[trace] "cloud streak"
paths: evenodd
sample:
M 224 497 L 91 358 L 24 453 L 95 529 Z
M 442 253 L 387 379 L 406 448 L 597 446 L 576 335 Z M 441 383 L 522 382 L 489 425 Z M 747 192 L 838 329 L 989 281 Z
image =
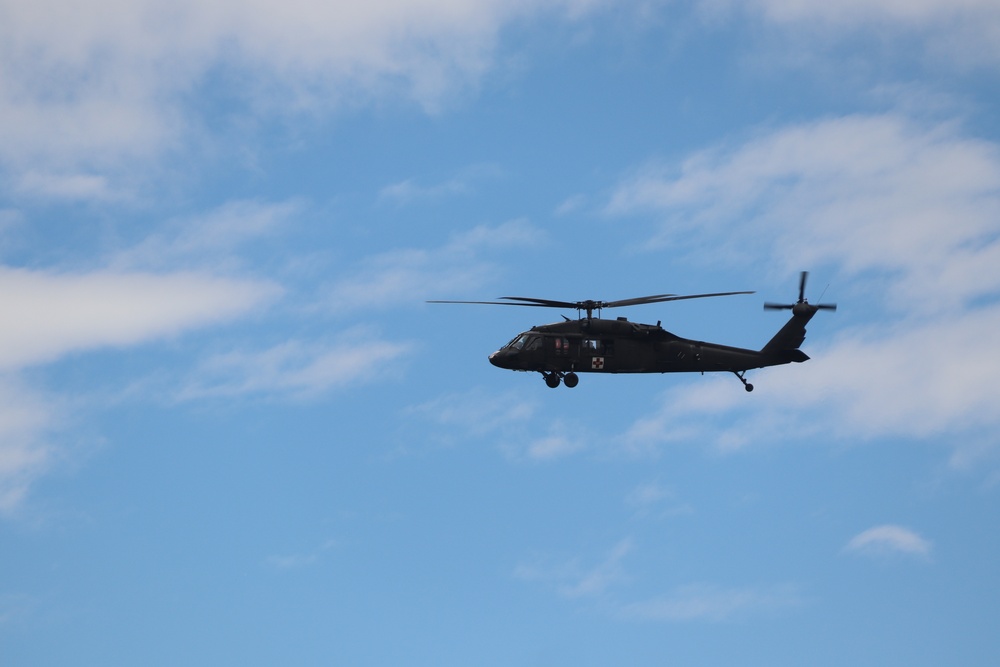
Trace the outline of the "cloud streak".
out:
M 47 437 L 57 423 L 58 419 L 51 400 L 45 400 L 38 393 L 26 388 L 15 376 L 0 376 L 0 451 L 0 514 L 10 514 L 19 507 L 27 494 L 32 483 L 52 466 L 57 456 L 54 450 L 47 441 Z
M 722 261 L 773 266 L 785 276 L 802 268 L 835 266 L 843 281 L 856 280 L 836 316 L 811 322 L 810 331 L 833 328 L 848 313 L 854 324 L 827 341 L 806 344 L 812 362 L 767 372 L 749 402 L 714 380 L 668 393 L 658 414 L 635 422 L 624 441 L 633 449 L 654 442 L 703 439 L 726 450 L 756 442 L 808 438 L 827 431 L 843 438 L 910 437 L 957 434 L 978 438 L 1000 427 L 991 369 L 1000 368 L 1000 351 L 991 343 L 1000 316 L 1000 148 L 989 142 L 960 135 L 954 125 L 927 125 L 889 114 L 831 119 L 776 130 L 739 146 L 699 152 L 674 170 L 661 166 L 644 167 L 624 182 L 608 203 L 610 215 L 649 215 L 660 221 L 649 247 L 686 243 L 693 254 L 706 245 L 722 249 Z M 704 415 L 743 415 L 738 427 L 714 426 Z
M 59 460 L 59 452 L 48 439 L 64 417 L 57 401 L 25 387 L 20 377 L 28 369 L 57 361 L 75 353 L 137 345 L 232 320 L 273 301 L 281 290 L 271 282 L 222 278 L 196 272 L 156 273 L 109 270 L 73 273 L 0 267 L 0 308 L 8 316 L 0 332 L 0 512 L 11 513 L 19 507 L 33 482 Z
M 409 343 L 389 342 L 359 330 L 328 343 L 309 343 L 292 340 L 262 350 L 229 352 L 213 356 L 202 363 L 195 373 L 195 378 L 177 393 L 178 400 L 248 396 L 281 396 L 299 399 L 309 399 L 330 390 L 368 381 L 382 376 L 396 366 L 411 348 Z
M 793 586 L 730 588 L 701 584 L 693 584 L 680 587 L 670 595 L 643 601 L 624 604 L 619 608 L 619 616 L 632 620 L 671 622 L 684 622 L 697 621 L 720 622 L 744 615 L 778 611 L 798 606 L 802 603 L 798 593 Z
M 866 530 L 852 538 L 844 548 L 844 552 L 868 555 L 878 555 L 899 554 L 925 557 L 929 555 L 931 550 L 931 543 L 913 531 L 897 525 L 880 525 Z
M 617 543 L 601 561 L 591 566 L 584 566 L 576 559 L 567 562 L 554 564 L 541 562 L 527 564 L 523 563 L 515 569 L 514 577 L 519 580 L 540 582 L 554 586 L 560 595 L 571 599 L 602 596 L 614 585 L 627 580 L 622 561 L 634 550 L 633 540 L 626 538 Z
M 330 287 L 328 300 L 335 311 L 384 307 L 402 303 L 417 303 L 423 300 L 472 293 L 499 273 L 499 267 L 488 259 L 489 255 L 499 249 L 537 246 L 545 236 L 543 232 L 524 220 L 513 220 L 494 226 L 480 225 L 454 236 L 443 246 L 427 250 L 412 248 L 392 250 L 364 259 L 349 277 Z
M 575 21 L 601 3 L 590 0 L 486 0 L 474 3 L 445 0 L 376 0 L 367 3 L 290 1 L 181 0 L 167 4 L 154 0 L 124 1 L 40 0 L 34 4 L 4 3 L 0 30 L 0 163 L 35 164 L 43 171 L 78 166 L 104 168 L 124 160 L 154 157 L 194 133 L 195 117 L 187 107 L 191 92 L 211 81 L 213 90 L 234 95 L 248 110 L 267 113 L 351 105 L 385 97 L 404 97 L 432 110 L 455 90 L 475 82 L 491 65 L 498 34 L 512 20 L 545 14 Z M 241 85 L 227 88 L 226 80 L 241 80 Z
M 833 0 L 821 3 L 798 0 L 752 0 L 738 3 L 731 0 L 701 0 L 700 7 L 712 16 L 739 11 L 760 17 L 769 24 L 788 32 L 789 38 L 801 48 L 815 50 L 817 46 L 830 44 L 864 31 L 877 31 L 882 39 L 918 37 L 926 57 L 934 57 L 938 65 L 942 62 L 963 67 L 973 64 L 1000 65 L 1000 45 L 996 38 L 1000 31 L 1000 8 L 990 0 L 871 0 Z
M 0 308 L 10 319 L 0 332 L 0 369 L 11 370 L 53 361 L 69 353 L 106 347 L 121 347 L 178 334 L 184 331 L 229 320 L 274 300 L 281 291 L 275 284 L 263 281 L 229 279 L 191 272 L 165 274 L 105 271 L 72 274 L 0 267 Z

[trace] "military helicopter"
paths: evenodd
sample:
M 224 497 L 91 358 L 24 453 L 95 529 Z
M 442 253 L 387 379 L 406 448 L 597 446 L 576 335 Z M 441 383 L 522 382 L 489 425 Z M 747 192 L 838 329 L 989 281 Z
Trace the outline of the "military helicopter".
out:
M 624 317 L 603 320 L 599 313 L 604 309 L 700 298 L 749 294 L 755 293 L 746 291 L 685 295 L 663 294 L 613 301 L 588 300 L 573 302 L 524 297 L 499 297 L 503 301 L 467 301 L 433 300 L 427 303 L 444 304 L 474 304 L 574 309 L 578 314 L 576 321 L 564 316 L 563 322 L 536 326 L 519 334 L 503 347 L 489 355 L 489 362 L 500 368 L 517 371 L 540 372 L 547 386 L 555 388 L 561 383 L 570 388 L 578 386 L 578 373 L 622 373 L 731 372 L 741 381 L 748 393 L 754 389 L 745 376 L 747 370 L 804 361 L 810 358 L 799 349 L 805 338 L 805 326 L 819 310 L 836 310 L 836 303 L 809 304 L 804 295 L 808 273 L 804 271 L 800 275 L 798 300 L 792 304 L 764 303 L 765 310 L 791 310 L 791 318 L 759 351 L 682 338 L 663 329 L 659 321 L 654 325 L 630 322 Z

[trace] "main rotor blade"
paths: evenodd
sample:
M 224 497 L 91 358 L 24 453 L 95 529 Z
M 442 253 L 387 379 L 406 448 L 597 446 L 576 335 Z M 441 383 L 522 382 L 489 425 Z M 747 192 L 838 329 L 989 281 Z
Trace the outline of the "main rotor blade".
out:
M 664 294 L 660 295 L 654 295 L 620 300 L 609 302 L 602 302 L 602 306 L 608 308 L 647 304 L 648 303 L 654 303 L 675 296 L 674 294 Z
M 515 304 L 510 305 L 526 305 L 562 308 L 568 308 L 577 309 L 582 307 L 580 302 L 573 302 L 553 300 L 525 297 L 518 297 L 507 296 L 499 298 L 514 301 L 523 301 L 528 303 Z
M 663 294 L 646 296 L 607 302 L 590 300 L 574 302 L 525 297 L 510 296 L 498 297 L 503 301 L 428 300 L 427 303 L 446 304 L 472 304 L 561 308 L 592 311 L 607 308 L 612 308 L 699 298 L 749 294 L 753 294 L 753 291 L 737 291 L 733 292 L 712 293 L 688 295 Z
M 522 303 L 491 301 L 470 301 L 448 300 L 427 300 L 426 303 L 439 304 L 472 304 L 491 305 L 514 306 L 554 307 L 554 305 L 537 303 Z M 565 304 L 565 307 L 576 308 L 575 304 Z M 560 305 L 559 307 L 564 307 Z
M 734 292 L 712 293 L 689 295 L 659 295 L 629 299 L 604 303 L 603 307 L 607 308 L 636 305 L 651 303 L 657 303 L 690 299 L 735 295 L 750 294 L 756 293 L 752 291 L 738 291 Z

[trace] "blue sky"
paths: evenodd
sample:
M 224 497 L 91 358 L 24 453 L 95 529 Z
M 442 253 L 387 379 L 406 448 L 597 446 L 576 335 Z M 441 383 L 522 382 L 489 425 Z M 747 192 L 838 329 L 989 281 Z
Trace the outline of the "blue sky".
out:
M 113 0 L 0 2 L 0 356 L 0 647 L 3 664 L 698 665 L 996 665 L 1000 611 L 1000 403 L 994 386 L 1000 374 L 1000 6 L 990 0 L 673 2 L 384 0 L 356 3 Z M 540 376 L 496 370 L 486 356 L 521 330 L 561 318 L 556 310 L 426 305 L 425 299 L 490 299 L 509 294 L 564 300 L 619 299 L 648 294 L 756 290 L 756 295 L 642 306 L 620 313 L 695 338 L 758 349 L 785 321 L 760 303 L 793 299 L 803 269 L 811 270 L 808 297 L 840 304 L 809 324 L 808 363 L 750 372 L 752 395 L 731 376 L 583 376 L 578 388 L 547 389 Z

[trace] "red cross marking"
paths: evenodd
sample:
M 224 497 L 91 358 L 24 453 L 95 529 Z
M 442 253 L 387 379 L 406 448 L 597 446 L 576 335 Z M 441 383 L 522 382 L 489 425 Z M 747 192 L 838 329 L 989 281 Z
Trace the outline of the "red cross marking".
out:
M 592 369 L 601 370 L 604 365 L 604 357 L 594 357 L 592 360 Z

